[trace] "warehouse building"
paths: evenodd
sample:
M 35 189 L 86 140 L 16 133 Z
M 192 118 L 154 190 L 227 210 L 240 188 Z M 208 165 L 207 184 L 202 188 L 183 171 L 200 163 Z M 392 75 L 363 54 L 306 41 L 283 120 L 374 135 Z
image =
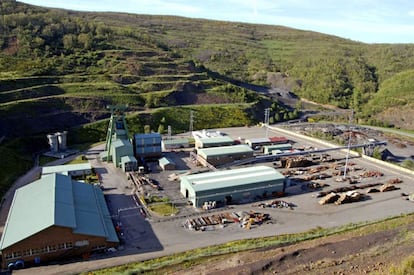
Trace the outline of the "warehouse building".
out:
M 178 139 L 170 139 L 162 140 L 161 143 L 161 147 L 163 152 L 171 150 L 178 149 L 186 148 L 190 147 L 189 142 L 190 141 L 186 138 L 180 138 Z
M 48 175 L 56 173 L 59 174 L 67 175 L 72 177 L 76 177 L 89 175 L 92 174 L 92 168 L 90 163 L 88 162 L 84 162 L 86 163 L 70 164 L 62 165 L 48 166 L 42 167 L 42 177 Z
M 135 134 L 133 140 L 135 157 L 139 158 L 156 157 L 160 157 L 162 153 L 161 146 L 161 141 L 162 139 L 161 134 L 157 133 L 150 133 L 146 134 Z
M 92 252 L 116 246 L 119 241 L 116 233 L 101 189 L 96 186 L 75 181 L 67 176 L 59 174 L 51 174 L 16 190 L 0 242 L 0 247 L 2 259 L 2 267 L 6 268 L 15 265 L 36 264 L 78 256 L 87 256 Z
M 253 150 L 249 146 L 245 145 L 234 145 L 228 146 L 207 148 L 197 149 L 197 161 L 204 166 L 207 167 L 208 163 L 214 166 L 218 166 L 236 161 L 253 158 Z
M 210 172 L 191 175 L 181 177 L 180 188 L 180 192 L 196 207 L 202 207 L 205 202 L 212 202 L 228 204 L 252 200 L 258 197 L 268 197 L 274 195 L 279 195 L 283 193 L 285 189 L 285 177 L 272 167 L 264 166 L 256 166 L 252 167 L 229 170 Z
M 228 136 L 223 136 L 207 137 L 201 138 L 197 136 L 195 136 L 195 147 L 196 149 L 201 148 L 206 148 L 217 147 L 233 145 L 235 143 L 233 139 Z
M 263 146 L 263 153 L 267 155 L 272 154 L 273 154 L 274 151 L 276 151 L 280 152 L 288 150 L 292 150 L 292 145 L 288 143 L 284 144 L 280 144 L 270 145 Z

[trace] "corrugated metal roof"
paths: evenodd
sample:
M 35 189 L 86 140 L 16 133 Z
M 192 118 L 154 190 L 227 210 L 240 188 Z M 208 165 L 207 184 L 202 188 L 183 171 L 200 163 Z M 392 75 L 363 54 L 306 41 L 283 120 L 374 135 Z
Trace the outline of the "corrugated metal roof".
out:
M 51 174 L 16 190 L 13 200 L 0 242 L 0 250 L 4 249 L 33 235 L 51 226 L 59 226 L 73 228 L 75 233 L 97 236 L 104 236 L 109 241 L 118 241 L 117 236 L 112 224 L 102 191 L 97 187 L 93 185 L 72 181 L 71 178 L 60 174 Z
M 72 164 L 62 165 L 50 166 L 46 166 L 42 168 L 42 174 L 45 175 L 55 173 L 63 174 L 62 173 L 74 171 L 91 170 L 92 168 L 90 163 L 88 162 L 84 162 L 86 163 Z
M 118 139 L 112 143 L 112 146 L 115 148 L 126 146 L 127 147 L 132 147 L 132 145 L 129 141 L 129 140 L 122 139 Z
M 218 136 L 218 137 L 200 138 L 195 138 L 197 141 L 202 143 L 203 144 L 218 144 L 227 143 L 231 144 L 235 141 L 233 139 L 228 136 Z
M 192 175 L 184 176 L 180 179 L 189 183 L 196 192 L 229 187 L 234 187 L 242 185 L 246 185 L 258 182 L 268 181 L 272 181 L 284 179 L 285 177 L 275 169 L 271 167 L 265 166 L 256 166 L 252 167 L 229 170 L 210 172 Z
M 176 144 L 185 144 L 189 143 L 189 140 L 186 138 L 182 138 L 178 139 L 172 139 L 162 140 L 162 143 L 169 145 Z
M 174 162 L 169 159 L 165 157 L 164 157 L 160 159 L 159 160 L 159 165 L 162 165 L 160 166 L 170 164 L 174 164 Z
M 266 137 L 262 138 L 254 138 L 246 139 L 246 143 L 267 143 L 271 142 L 269 138 L 265 138 Z
M 129 156 L 122 156 L 121 159 L 121 163 L 137 162 L 137 159 L 133 156 L 127 155 Z
M 210 157 L 217 156 L 234 154 L 245 153 L 251 153 L 254 151 L 247 145 L 234 145 L 230 146 L 217 147 L 207 148 L 203 148 L 197 149 L 197 153 L 205 158 Z
M 142 139 L 153 138 L 157 138 L 161 139 L 161 134 L 157 133 L 139 133 L 141 134 L 136 134 L 134 135 L 135 139 Z

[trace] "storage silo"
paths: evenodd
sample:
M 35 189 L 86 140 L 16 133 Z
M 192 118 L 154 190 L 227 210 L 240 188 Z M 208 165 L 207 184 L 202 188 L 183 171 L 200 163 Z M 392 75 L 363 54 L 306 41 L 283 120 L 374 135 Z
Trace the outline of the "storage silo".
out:
M 48 134 L 47 136 L 51 151 L 57 153 L 59 151 L 58 138 L 56 134 Z
M 66 150 L 67 146 L 66 144 L 67 142 L 67 131 L 62 131 L 64 132 L 60 132 L 56 133 L 58 140 L 59 151 L 63 151 Z

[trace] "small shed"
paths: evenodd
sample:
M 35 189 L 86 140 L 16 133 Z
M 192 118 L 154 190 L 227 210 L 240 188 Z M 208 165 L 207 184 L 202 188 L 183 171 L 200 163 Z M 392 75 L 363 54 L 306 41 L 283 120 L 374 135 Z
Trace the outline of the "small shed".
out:
M 269 145 L 263 146 L 263 150 L 264 154 L 272 154 L 273 152 L 273 151 L 277 150 L 281 151 L 292 150 L 292 145 L 288 143 L 286 144 L 281 144 Z
M 129 156 L 122 156 L 121 159 L 121 165 L 122 169 L 124 172 L 135 171 L 137 170 L 138 163 L 136 158 L 133 156 L 127 155 Z
M 260 150 L 262 147 L 263 146 L 267 145 L 271 145 L 272 143 L 270 139 L 265 137 L 263 138 L 256 138 L 246 139 L 246 144 L 248 144 L 252 149 L 256 150 Z
M 174 170 L 176 167 L 175 163 L 168 158 L 164 157 L 160 159 L 159 160 L 159 166 L 160 166 L 162 170 L 166 171 L 167 170 Z

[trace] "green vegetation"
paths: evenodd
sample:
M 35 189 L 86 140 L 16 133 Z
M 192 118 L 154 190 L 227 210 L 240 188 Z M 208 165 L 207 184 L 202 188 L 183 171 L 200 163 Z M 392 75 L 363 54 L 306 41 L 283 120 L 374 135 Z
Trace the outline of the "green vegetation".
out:
M 86 157 L 84 156 L 86 155 L 81 155 L 79 156 L 78 156 L 72 160 L 66 163 L 67 164 L 76 164 L 87 163 L 88 161 Z
M 255 249 L 272 248 L 294 244 L 303 241 L 315 239 L 337 234 L 343 234 L 347 233 L 352 235 L 359 236 L 386 230 L 391 230 L 400 226 L 406 226 L 414 221 L 414 215 L 402 215 L 404 216 L 395 217 L 380 221 L 368 223 L 353 223 L 338 227 L 330 228 L 325 228 L 319 227 L 303 233 L 281 235 L 277 236 L 234 241 L 219 245 L 196 249 L 177 254 L 140 262 L 132 263 L 111 268 L 94 271 L 91 274 L 126 274 L 147 272 L 156 274 L 173 272 L 176 268 L 180 270 L 183 268 L 198 264 L 202 262 L 207 258 Z M 412 259 L 408 259 L 400 268 L 394 270 L 411 270 L 405 268 L 412 268 Z M 88 275 L 92 272 L 88 270 Z M 397 274 L 405 274 L 403 273 L 394 273 Z
M 0 11 L 2 18 L 0 25 L 0 117 L 13 117 L 17 120 L 25 120 L 21 110 L 32 112 L 36 117 L 52 120 L 57 110 L 80 115 L 65 127 L 78 125 L 83 114 L 92 114 L 90 121 L 97 119 L 107 104 L 127 103 L 132 112 L 150 108 L 210 103 L 252 103 L 258 100 L 251 83 L 293 91 L 306 99 L 347 108 L 352 107 L 360 120 L 373 124 L 385 120 L 375 115 L 397 104 L 411 105 L 413 82 L 409 81 L 414 61 L 414 45 L 369 45 L 318 33 L 276 26 L 247 24 L 174 17 L 108 13 L 85 13 L 35 7 L 9 0 L 1 2 Z M 7 136 L 47 130 L 43 128 L 12 127 L 13 122 L 4 121 Z M 275 122 L 291 118 L 276 113 Z M 396 123 L 384 121 L 383 126 Z M 254 119 L 259 120 L 256 113 Z
M 392 266 L 389 271 L 391 275 L 399 275 L 414 274 L 414 256 L 410 256 L 403 260 L 399 266 Z
M 178 210 L 170 200 L 169 198 L 165 197 L 152 196 L 148 198 L 145 198 L 145 202 L 150 210 L 162 216 L 169 216 L 178 213 Z

